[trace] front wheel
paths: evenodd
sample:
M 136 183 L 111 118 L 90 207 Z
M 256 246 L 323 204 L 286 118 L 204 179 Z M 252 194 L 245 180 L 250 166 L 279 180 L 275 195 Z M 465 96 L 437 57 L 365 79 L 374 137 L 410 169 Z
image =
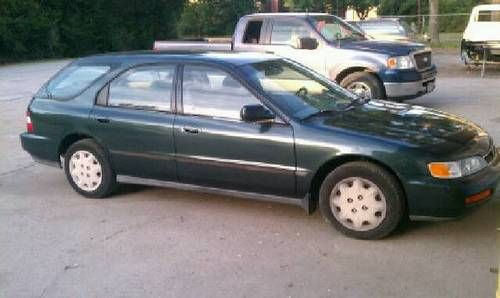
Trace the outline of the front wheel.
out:
M 111 194 L 115 188 L 116 184 L 116 176 L 113 170 L 105 152 L 97 143 L 90 139 L 84 139 L 73 144 L 69 147 L 65 155 L 64 164 L 65 173 L 68 181 L 75 191 L 86 197 L 93 198 L 102 198 Z
M 377 239 L 385 237 L 395 230 L 403 218 L 405 202 L 404 194 L 394 176 L 379 166 L 368 162 L 352 162 L 343 165 L 334 170 L 326 177 L 320 189 L 319 201 L 320 209 L 325 219 L 340 231 L 348 236 L 361 239 Z
M 385 99 L 385 93 L 382 85 L 375 75 L 367 72 L 357 72 L 349 75 L 343 79 L 340 83 L 340 85 L 355 94 L 364 99 Z

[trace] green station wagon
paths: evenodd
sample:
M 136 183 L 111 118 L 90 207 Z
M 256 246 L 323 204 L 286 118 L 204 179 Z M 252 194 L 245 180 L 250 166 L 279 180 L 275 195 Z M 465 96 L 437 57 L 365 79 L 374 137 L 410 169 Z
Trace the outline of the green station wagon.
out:
M 500 176 L 500 155 L 487 133 L 477 125 L 459 117 L 423 107 L 360 98 L 296 62 L 270 55 L 251 53 L 138 52 L 100 55 L 75 60 L 50 79 L 34 96 L 27 109 L 27 131 L 21 135 L 22 146 L 36 160 L 63 168 L 71 186 L 84 197 L 99 198 L 109 196 L 120 182 L 185 188 L 297 204 L 311 214 L 318 206 L 326 220 L 345 234 L 355 238 L 372 239 L 387 236 L 407 219 L 446 219 L 458 217 L 494 196 Z

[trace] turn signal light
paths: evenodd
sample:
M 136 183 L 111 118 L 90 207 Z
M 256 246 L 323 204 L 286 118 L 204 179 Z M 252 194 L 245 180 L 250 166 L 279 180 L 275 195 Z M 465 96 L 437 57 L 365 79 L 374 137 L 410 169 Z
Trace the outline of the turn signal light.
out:
M 33 133 L 34 131 L 33 123 L 32 123 L 31 119 L 31 115 L 30 111 L 27 111 L 26 114 L 26 118 L 27 132 L 29 133 Z
M 451 173 L 449 165 L 447 163 L 443 163 L 435 162 L 436 163 L 432 163 L 428 164 L 428 168 L 430 172 L 433 177 L 442 178 L 447 178 L 451 176 Z
M 465 199 L 465 203 L 468 204 L 472 204 L 478 202 L 487 198 L 492 194 L 492 190 L 490 189 L 488 189 L 483 191 L 468 197 Z

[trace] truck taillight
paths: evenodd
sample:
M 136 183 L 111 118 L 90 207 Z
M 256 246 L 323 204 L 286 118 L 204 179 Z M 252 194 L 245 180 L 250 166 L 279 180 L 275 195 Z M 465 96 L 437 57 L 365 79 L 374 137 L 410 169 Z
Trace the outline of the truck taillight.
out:
M 33 122 L 32 124 L 31 117 L 31 113 L 32 112 L 28 111 L 26 113 L 26 118 L 27 132 L 29 133 L 33 133 L 34 131 Z

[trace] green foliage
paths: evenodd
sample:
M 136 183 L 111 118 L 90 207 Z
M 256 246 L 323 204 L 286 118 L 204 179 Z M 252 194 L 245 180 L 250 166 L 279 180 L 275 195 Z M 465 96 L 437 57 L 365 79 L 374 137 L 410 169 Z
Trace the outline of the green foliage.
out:
M 180 36 L 187 37 L 217 36 L 230 35 L 234 32 L 234 28 L 240 17 L 246 14 L 251 13 L 256 11 L 255 1 L 251 0 L 200 0 L 187 3 L 179 22 L 178 27 L 178 32 Z
M 378 0 L 347 0 L 347 5 L 351 7 L 355 10 L 357 14 L 360 19 L 365 19 L 368 15 L 369 11 L 373 8 L 379 5 L 380 1 Z
M 292 11 L 300 11 L 319 12 L 323 11 L 326 5 L 332 1 L 324 0 L 284 0 L 285 6 L 289 8 Z
M 150 49 L 155 39 L 176 38 L 176 24 L 186 0 L 0 0 L 0 61 L 57 57 L 72 57 L 101 52 L 140 49 Z

